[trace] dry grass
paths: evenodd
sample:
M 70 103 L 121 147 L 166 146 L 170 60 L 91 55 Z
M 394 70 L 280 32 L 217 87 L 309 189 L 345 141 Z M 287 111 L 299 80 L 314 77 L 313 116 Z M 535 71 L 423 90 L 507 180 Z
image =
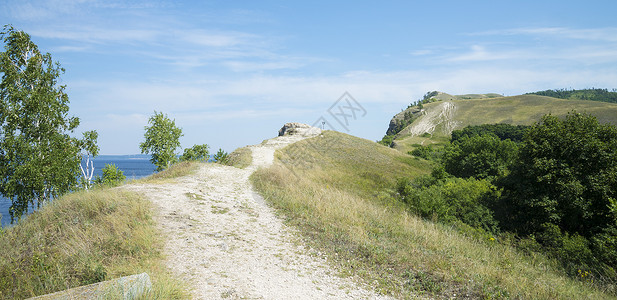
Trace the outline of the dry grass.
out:
M 194 173 L 198 169 L 202 162 L 194 161 L 182 161 L 174 164 L 169 168 L 157 173 L 155 173 L 147 177 L 137 180 L 137 182 L 144 183 L 167 183 L 171 181 L 176 178 L 186 176 Z
M 423 168 L 427 167 L 423 161 L 404 159 L 398 151 L 379 146 L 374 143 L 338 133 L 326 132 L 324 136 L 294 144 L 278 153 L 280 161 L 271 168 L 257 171 L 252 178 L 257 189 L 274 207 L 285 215 L 289 223 L 299 227 L 307 243 L 325 253 L 339 266 L 342 273 L 361 277 L 380 291 L 401 298 L 427 297 L 442 298 L 466 298 L 593 299 L 612 298 L 584 282 L 573 280 L 559 273 L 551 262 L 541 257 L 530 257 L 519 253 L 511 247 L 494 242 L 466 237 L 454 229 L 424 220 L 409 214 L 401 203 L 393 200 L 387 189 L 395 178 L 403 174 L 412 177 L 426 172 Z
M 235 150 L 231 153 L 229 155 L 226 165 L 232 166 L 243 169 L 251 165 L 252 163 L 252 150 L 247 147 L 243 147 Z
M 147 272 L 153 280 L 153 290 L 144 298 L 153 299 L 182 299 L 187 298 L 183 284 L 173 279 L 162 264 L 163 256 L 159 251 L 163 246 L 163 238 L 157 230 L 151 216 L 150 203 L 136 194 L 115 189 L 97 189 L 87 192 L 78 192 L 67 195 L 46 205 L 23 220 L 15 226 L 0 231 L 0 299 L 21 299 L 123 276 Z

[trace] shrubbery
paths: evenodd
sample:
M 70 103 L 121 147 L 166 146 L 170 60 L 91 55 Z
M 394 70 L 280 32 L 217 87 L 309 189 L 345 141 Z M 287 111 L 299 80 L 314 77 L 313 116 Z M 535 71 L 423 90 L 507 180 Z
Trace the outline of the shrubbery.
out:
M 94 183 L 100 185 L 111 186 L 115 186 L 119 185 L 126 180 L 126 176 L 124 175 L 122 170 L 118 169 L 114 164 L 106 164 L 102 170 L 102 176 L 98 176 L 94 179 Z
M 540 122 L 528 128 L 510 126 L 477 126 L 453 133 L 451 145 L 445 147 L 441 160 L 431 176 L 419 178 L 413 181 L 399 180 L 396 189 L 399 199 L 408 204 L 410 209 L 423 217 L 446 223 L 460 222 L 478 229 L 495 233 L 501 228 L 501 234 L 516 234 L 519 238 L 521 248 L 542 251 L 561 262 L 565 270 L 571 275 L 611 282 L 617 280 L 617 159 L 617 126 L 599 124 L 596 117 L 574 112 L 563 118 L 547 115 Z M 509 139 L 519 140 L 520 130 L 525 131 L 519 143 Z M 417 155 L 424 155 L 425 149 L 419 148 Z
M 215 155 L 213 157 L 214 162 L 216 162 L 222 164 L 226 164 L 228 160 L 229 156 L 229 154 L 225 151 L 224 150 L 219 148 L 219 149 Z
M 209 160 L 209 147 L 206 143 L 201 145 L 194 145 L 193 147 L 189 148 L 185 148 L 183 154 L 180 158 L 180 161 L 205 161 Z
M 437 179 L 432 175 L 413 181 L 402 179 L 398 181 L 396 189 L 400 199 L 409 205 L 411 211 L 425 218 L 446 223 L 453 223 L 460 221 L 471 226 L 482 229 L 488 232 L 497 232 L 497 223 L 485 203 L 496 197 L 498 193 L 494 186 L 486 180 L 454 178 Z

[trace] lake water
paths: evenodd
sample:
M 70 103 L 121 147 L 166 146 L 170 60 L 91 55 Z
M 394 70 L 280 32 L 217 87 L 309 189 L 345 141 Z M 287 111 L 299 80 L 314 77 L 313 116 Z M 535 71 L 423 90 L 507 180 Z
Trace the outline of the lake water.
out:
M 149 161 L 150 157 L 149 155 L 100 155 L 94 159 L 94 165 L 95 169 L 93 178 L 97 176 L 101 176 L 102 172 L 101 169 L 107 164 L 114 164 L 121 170 L 122 170 L 127 179 L 138 179 L 153 174 L 156 167 Z M 0 214 L 2 217 L 0 221 L 2 227 L 9 225 L 11 220 L 9 212 L 9 207 L 12 205 L 10 200 L 0 196 Z

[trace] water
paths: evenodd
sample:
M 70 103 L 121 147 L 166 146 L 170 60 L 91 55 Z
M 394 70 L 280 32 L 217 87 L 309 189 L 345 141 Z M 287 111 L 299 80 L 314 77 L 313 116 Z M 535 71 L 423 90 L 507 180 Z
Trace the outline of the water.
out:
M 94 165 L 95 169 L 93 179 L 97 176 L 101 176 L 102 172 L 101 169 L 107 164 L 115 164 L 118 169 L 122 170 L 127 179 L 138 179 L 153 174 L 156 167 L 149 161 L 150 157 L 149 155 L 100 155 L 94 159 Z M 0 196 L 0 214 L 2 217 L 0 221 L 2 227 L 9 225 L 11 220 L 9 212 L 9 207 L 12 205 L 10 200 Z

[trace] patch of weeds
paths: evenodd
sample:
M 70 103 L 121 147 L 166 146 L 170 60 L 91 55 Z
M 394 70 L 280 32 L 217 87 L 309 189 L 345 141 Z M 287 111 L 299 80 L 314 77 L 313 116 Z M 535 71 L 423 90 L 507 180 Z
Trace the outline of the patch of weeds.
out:
M 211 212 L 215 214 L 224 214 L 228 212 L 229 212 L 229 208 L 212 205 L 211 208 L 212 208 Z

